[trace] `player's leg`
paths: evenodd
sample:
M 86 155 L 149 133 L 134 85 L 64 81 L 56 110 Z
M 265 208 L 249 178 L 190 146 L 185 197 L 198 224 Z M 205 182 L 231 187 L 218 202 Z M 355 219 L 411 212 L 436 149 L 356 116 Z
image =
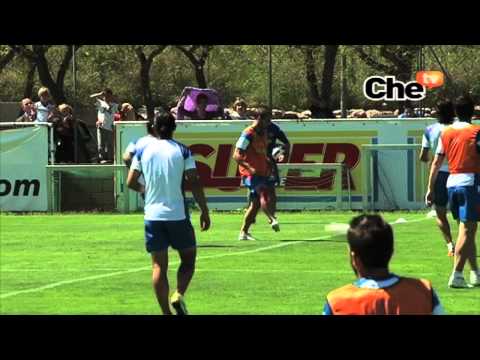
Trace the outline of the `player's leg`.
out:
M 168 222 L 168 229 L 171 246 L 179 252 L 180 260 L 180 265 L 177 272 L 177 288 L 171 298 L 171 303 L 178 315 L 188 315 L 186 304 L 184 298 L 188 287 L 193 277 L 195 271 L 196 253 L 196 242 L 194 229 L 189 219 L 188 218 L 182 221 L 176 221 Z
M 437 217 L 436 218 L 437 224 L 447 245 L 448 251 L 448 255 L 453 257 L 454 253 L 454 245 L 452 239 L 451 230 L 447 215 L 448 194 L 448 190 L 446 186 L 449 174 L 449 173 L 441 171 L 438 175 L 435 185 L 434 190 L 435 194 L 434 199 L 435 209 Z
M 257 190 L 260 195 L 260 204 L 262 209 L 268 218 L 273 230 L 275 231 L 279 231 L 280 230 L 278 221 L 272 212 L 272 206 L 271 204 L 272 200 L 271 195 L 271 191 L 269 186 L 265 184 L 263 184 L 259 186 L 258 190 Z
M 159 304 L 161 308 L 164 315 L 172 315 L 169 304 L 169 286 L 167 274 L 168 270 L 168 250 L 157 252 L 151 252 L 152 260 L 152 281 L 154 290 Z
M 455 288 L 463 288 L 468 286 L 463 275 L 464 266 L 467 261 L 471 262 L 472 270 L 478 272 L 476 257 L 474 244 L 477 227 L 477 215 L 475 209 L 476 205 L 474 196 L 472 199 L 471 187 L 458 187 L 453 189 L 449 189 L 449 198 L 454 219 L 460 219 L 458 238 L 455 248 L 454 266 L 452 274 L 449 281 L 449 286 Z
M 256 182 L 257 180 L 255 176 L 241 178 L 242 182 L 245 187 L 249 190 L 249 205 L 245 213 L 238 240 L 255 240 L 248 232 L 252 224 L 254 224 L 257 215 L 260 208 L 260 204 L 259 195 L 256 190 Z
M 454 244 L 452 240 L 451 230 L 447 215 L 447 208 L 440 206 L 435 206 L 435 210 L 437 215 L 436 219 L 438 228 L 439 228 L 446 243 L 448 248 L 448 256 L 454 256 Z
M 147 252 L 151 253 L 152 263 L 152 281 L 155 294 L 158 302 L 164 315 L 171 315 L 168 298 L 169 294 L 169 284 L 167 275 L 168 267 L 168 243 L 166 240 L 167 235 L 162 221 L 145 221 L 145 244 Z
M 260 201 L 258 195 L 254 195 L 252 194 L 251 198 L 250 205 L 245 214 L 240 233 L 239 240 L 254 240 L 254 238 L 249 234 L 249 230 L 251 226 L 254 222 L 260 208 Z

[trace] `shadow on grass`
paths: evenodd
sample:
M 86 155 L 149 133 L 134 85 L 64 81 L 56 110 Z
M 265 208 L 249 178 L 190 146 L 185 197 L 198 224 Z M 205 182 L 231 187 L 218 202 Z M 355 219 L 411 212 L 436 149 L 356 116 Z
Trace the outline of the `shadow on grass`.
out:
M 336 237 L 331 237 L 324 239 L 318 239 L 310 240 L 306 239 L 280 240 L 280 242 L 303 242 L 307 243 L 316 242 L 324 243 L 325 242 L 342 243 L 346 243 L 345 236 L 334 236 Z
M 239 246 L 223 245 L 197 245 L 197 248 L 236 248 Z

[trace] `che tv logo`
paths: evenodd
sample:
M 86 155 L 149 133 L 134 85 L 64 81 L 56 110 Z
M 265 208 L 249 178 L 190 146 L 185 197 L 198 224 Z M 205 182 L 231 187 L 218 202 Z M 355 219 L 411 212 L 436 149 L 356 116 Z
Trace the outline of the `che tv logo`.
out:
M 444 83 L 444 76 L 442 72 L 438 71 L 421 71 L 416 73 L 416 81 L 404 82 L 396 79 L 395 76 L 372 76 L 366 79 L 363 85 L 363 91 L 366 98 L 373 101 L 407 101 L 405 100 L 416 101 L 423 100 L 426 96 L 426 90 L 442 86 Z

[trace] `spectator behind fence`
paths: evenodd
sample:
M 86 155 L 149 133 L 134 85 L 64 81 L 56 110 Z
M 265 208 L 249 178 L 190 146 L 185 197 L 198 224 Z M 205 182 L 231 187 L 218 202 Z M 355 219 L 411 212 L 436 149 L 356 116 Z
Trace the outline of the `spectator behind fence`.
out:
M 203 89 L 187 87 L 183 92 L 177 108 L 177 120 L 201 120 L 224 119 L 225 117 L 224 111 L 220 104 L 220 100 L 216 91 L 212 89 Z
M 87 126 L 83 121 L 76 119 L 73 112 L 73 108 L 67 104 L 63 104 L 58 107 L 60 117 L 55 117 L 54 123 L 56 143 L 57 147 L 56 152 L 56 162 L 73 163 L 88 163 L 92 157 L 87 147 L 87 144 L 92 138 Z M 77 158 L 75 158 L 75 144 L 77 151 Z
M 394 236 L 392 227 L 377 215 L 361 215 L 352 219 L 347 234 L 351 265 L 358 278 L 355 282 L 330 292 L 327 297 L 327 302 L 324 308 L 324 315 L 404 315 L 409 314 L 426 315 L 431 314 L 438 315 L 443 314 L 443 309 L 436 294 L 428 280 L 409 278 L 398 276 L 389 271 L 389 265 L 394 249 Z
M 246 101 L 240 98 L 237 98 L 233 105 L 233 112 L 229 112 L 229 115 L 232 120 L 251 120 L 247 113 L 247 109 L 248 107 Z
M 115 121 L 140 121 L 144 120 L 136 111 L 134 107 L 131 104 L 127 103 L 123 103 L 120 108 L 119 112 L 115 114 Z
M 16 120 L 16 122 L 32 122 L 36 120 L 36 113 L 35 106 L 32 100 L 28 98 L 26 98 L 21 101 L 21 114 Z
M 97 136 L 98 142 L 99 159 L 101 163 L 113 162 L 113 129 L 115 112 L 116 114 L 119 109 L 119 105 L 115 102 L 112 90 L 107 88 L 100 93 L 91 95 L 92 98 L 96 98 L 96 104 L 98 112 L 96 125 L 100 136 Z
M 406 106 L 404 109 L 404 112 L 397 117 L 399 118 L 415 118 L 416 116 L 414 109 L 410 106 Z
M 49 122 L 55 114 L 55 106 L 51 99 L 49 89 L 45 87 L 39 88 L 38 95 L 40 100 L 36 104 L 35 102 L 36 120 L 38 122 Z

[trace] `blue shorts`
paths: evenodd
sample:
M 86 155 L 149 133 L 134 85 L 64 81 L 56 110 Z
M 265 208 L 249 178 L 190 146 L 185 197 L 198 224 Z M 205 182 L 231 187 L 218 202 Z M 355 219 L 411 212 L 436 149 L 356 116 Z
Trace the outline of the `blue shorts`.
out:
M 480 198 L 478 176 L 477 180 L 473 186 L 460 186 L 448 188 L 450 207 L 454 219 L 459 220 L 462 222 L 471 221 L 480 221 Z
M 250 199 L 253 199 L 258 197 L 261 189 L 263 187 L 267 187 L 268 185 L 268 177 L 262 176 L 255 175 L 247 177 L 242 177 L 242 184 L 246 187 L 247 187 L 249 191 Z
M 448 196 L 447 181 L 449 176 L 449 172 L 440 171 L 438 174 L 434 187 L 434 199 L 433 204 L 442 207 L 446 207 L 448 203 L 449 195 Z
M 145 239 L 146 251 L 150 253 L 165 251 L 170 246 L 176 250 L 182 250 L 194 247 L 196 247 L 196 242 L 194 230 L 189 219 L 177 221 L 151 221 L 145 220 Z

